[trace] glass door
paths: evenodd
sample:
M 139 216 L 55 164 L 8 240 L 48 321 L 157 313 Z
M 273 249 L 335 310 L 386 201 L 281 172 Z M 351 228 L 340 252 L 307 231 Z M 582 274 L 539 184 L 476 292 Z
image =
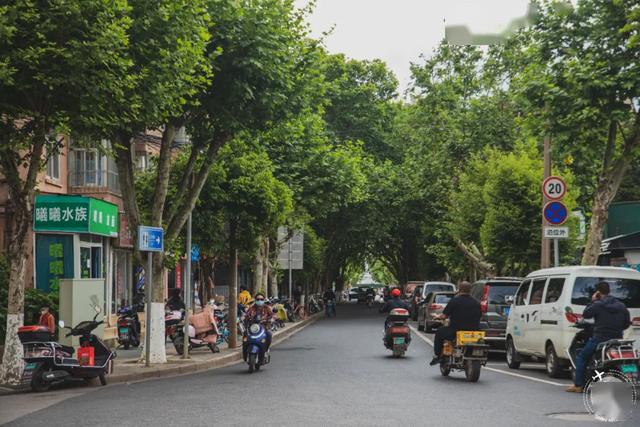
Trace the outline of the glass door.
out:
M 91 278 L 92 276 L 91 271 L 92 267 L 91 256 L 91 247 L 80 247 L 80 269 L 81 273 L 80 278 Z

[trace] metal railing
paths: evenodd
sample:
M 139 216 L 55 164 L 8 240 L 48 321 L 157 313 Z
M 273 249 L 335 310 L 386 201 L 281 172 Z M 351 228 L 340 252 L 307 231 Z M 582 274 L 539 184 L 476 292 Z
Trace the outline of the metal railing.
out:
M 70 171 L 68 174 L 68 184 L 70 187 L 83 188 L 88 188 L 105 189 L 120 193 L 120 189 L 119 180 L 117 172 L 109 170 L 82 170 L 80 171 Z

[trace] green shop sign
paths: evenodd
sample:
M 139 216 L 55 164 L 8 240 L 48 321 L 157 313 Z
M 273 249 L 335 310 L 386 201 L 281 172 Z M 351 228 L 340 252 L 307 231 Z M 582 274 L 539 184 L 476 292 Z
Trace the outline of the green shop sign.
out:
M 116 205 L 97 199 L 79 196 L 51 195 L 38 195 L 35 200 L 34 219 L 34 230 L 39 232 L 46 231 L 52 231 L 76 233 L 87 233 L 113 237 L 118 237 L 118 209 Z

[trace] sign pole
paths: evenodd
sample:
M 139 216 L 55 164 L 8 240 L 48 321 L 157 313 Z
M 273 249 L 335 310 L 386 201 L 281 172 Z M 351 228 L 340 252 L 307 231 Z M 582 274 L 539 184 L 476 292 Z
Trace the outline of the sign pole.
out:
M 151 305 L 152 299 L 151 295 L 152 291 L 152 252 L 148 251 L 147 254 L 147 270 L 145 278 L 146 304 L 147 302 L 145 321 L 146 319 L 145 344 L 145 366 L 149 368 L 150 364 L 151 322 Z
M 559 239 L 554 239 L 554 261 L 555 267 L 559 267 L 560 265 L 559 246 Z

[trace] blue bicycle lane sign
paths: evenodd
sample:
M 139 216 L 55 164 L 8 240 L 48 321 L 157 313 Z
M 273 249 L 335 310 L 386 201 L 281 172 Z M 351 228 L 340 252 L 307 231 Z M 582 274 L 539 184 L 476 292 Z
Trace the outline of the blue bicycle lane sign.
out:
M 568 218 L 568 210 L 565 205 L 561 202 L 557 201 L 553 201 L 546 204 L 543 211 L 544 217 L 547 222 L 552 225 L 561 225 L 565 223 Z

